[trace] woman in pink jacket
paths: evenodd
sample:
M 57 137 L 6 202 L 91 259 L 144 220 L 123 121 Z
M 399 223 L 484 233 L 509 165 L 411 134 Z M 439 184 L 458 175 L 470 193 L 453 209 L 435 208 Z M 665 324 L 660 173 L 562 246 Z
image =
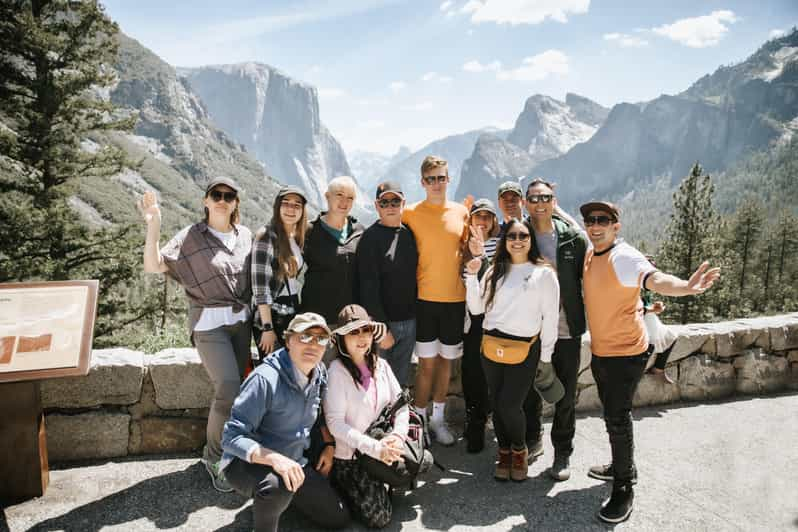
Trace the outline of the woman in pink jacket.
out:
M 379 441 L 363 433 L 377 417 L 385 406 L 393 403 L 401 392 L 401 388 L 388 363 L 378 356 L 377 342 L 384 333 L 385 325 L 372 321 L 365 309 L 357 305 L 348 305 L 338 314 L 338 329 L 333 331 L 338 354 L 329 367 L 327 391 L 323 406 L 327 425 L 336 442 L 331 479 L 333 485 L 348 504 L 353 515 L 369 527 L 382 528 L 389 523 L 392 513 L 392 504 L 389 489 L 385 484 L 371 477 L 356 459 L 355 452 L 359 451 L 390 465 L 401 458 L 408 425 L 408 411 L 406 406 L 397 413 L 393 432 Z

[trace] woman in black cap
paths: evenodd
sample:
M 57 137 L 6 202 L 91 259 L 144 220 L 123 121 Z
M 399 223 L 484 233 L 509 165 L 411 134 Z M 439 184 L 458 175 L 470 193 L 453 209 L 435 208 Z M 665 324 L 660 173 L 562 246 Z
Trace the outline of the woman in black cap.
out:
M 144 270 L 149 273 L 165 273 L 182 285 L 189 301 L 189 325 L 190 337 L 214 386 L 214 397 L 210 406 L 206 434 L 207 442 L 203 455 L 203 462 L 216 489 L 223 492 L 233 491 L 219 469 L 222 428 L 228 418 L 249 358 L 251 337 L 250 306 L 251 302 L 250 261 L 252 238 L 250 230 L 239 224 L 239 186 L 230 178 L 218 177 L 211 180 L 205 190 L 204 205 L 205 217 L 203 221 L 184 228 L 159 250 L 161 211 L 154 192 L 147 192 L 137 204 L 147 226 L 144 250 Z
M 252 255 L 252 290 L 256 309 L 253 326 L 253 334 L 261 359 L 278 348 L 284 341 L 283 334 L 294 315 L 298 312 L 300 287 L 298 278 L 304 266 L 303 249 L 307 227 L 306 196 L 300 188 L 292 186 L 285 186 L 279 190 L 274 202 L 272 218 L 268 225 L 261 227 L 255 236 Z
M 364 308 L 358 305 L 348 305 L 340 311 L 338 318 L 339 327 L 333 331 L 337 354 L 328 371 L 328 387 L 323 406 L 327 426 L 336 443 L 331 478 L 332 483 L 347 503 L 353 515 L 370 527 L 382 528 L 388 524 L 392 515 L 392 504 L 389 490 L 384 483 L 371 477 L 354 455 L 356 450 L 390 465 L 401 458 L 407 433 L 409 414 L 406 406 L 396 414 L 393 432 L 379 441 L 363 433 L 386 406 L 394 402 L 402 390 L 388 363 L 378 356 L 378 342 L 386 332 L 385 324 L 373 321 Z

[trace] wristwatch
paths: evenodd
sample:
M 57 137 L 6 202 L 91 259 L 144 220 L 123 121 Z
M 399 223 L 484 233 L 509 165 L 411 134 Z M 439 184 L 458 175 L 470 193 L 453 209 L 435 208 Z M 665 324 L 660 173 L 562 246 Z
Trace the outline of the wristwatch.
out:
M 263 323 L 261 327 L 262 332 L 268 332 L 273 331 L 273 324 L 271 323 Z

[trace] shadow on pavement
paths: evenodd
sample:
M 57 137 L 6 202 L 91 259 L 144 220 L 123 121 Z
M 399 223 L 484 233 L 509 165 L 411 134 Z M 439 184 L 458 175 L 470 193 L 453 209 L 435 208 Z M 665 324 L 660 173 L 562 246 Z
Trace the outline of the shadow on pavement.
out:
M 79 532 L 96 532 L 107 526 L 131 523 L 141 519 L 146 519 L 160 529 L 174 528 L 185 523 L 191 514 L 205 507 L 217 507 L 232 509 L 240 507 L 247 502 L 244 498 L 234 493 L 223 494 L 211 489 L 196 489 L 208 483 L 206 472 L 200 463 L 195 463 L 183 470 L 148 479 L 98 500 L 79 507 L 63 515 L 40 522 L 28 530 L 41 532 L 59 530 Z

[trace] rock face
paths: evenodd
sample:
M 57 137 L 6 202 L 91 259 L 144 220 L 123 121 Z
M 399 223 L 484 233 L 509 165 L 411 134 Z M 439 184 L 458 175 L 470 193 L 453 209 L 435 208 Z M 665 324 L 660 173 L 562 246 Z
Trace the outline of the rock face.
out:
M 463 163 L 460 182 L 455 197 L 460 198 L 470 194 L 477 198 L 488 198 L 495 202 L 497 194 L 498 185 L 505 181 L 512 180 L 518 180 L 526 175 L 535 165 L 534 159 L 523 149 L 492 134 L 483 134 L 478 139 L 470 158 Z
M 259 63 L 243 63 L 180 70 L 192 88 L 198 93 L 214 122 L 264 164 L 269 174 L 281 182 L 299 186 L 308 192 L 312 201 L 318 205 L 324 205 L 323 197 L 328 181 L 335 176 L 352 174 L 343 150 L 338 142 L 321 122 L 317 92 L 315 88 L 292 79 L 275 68 Z

